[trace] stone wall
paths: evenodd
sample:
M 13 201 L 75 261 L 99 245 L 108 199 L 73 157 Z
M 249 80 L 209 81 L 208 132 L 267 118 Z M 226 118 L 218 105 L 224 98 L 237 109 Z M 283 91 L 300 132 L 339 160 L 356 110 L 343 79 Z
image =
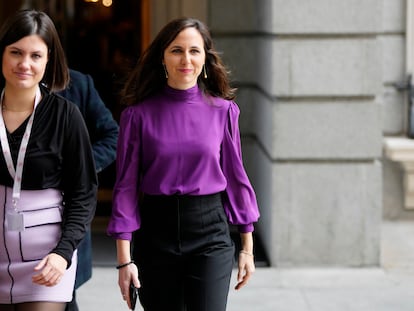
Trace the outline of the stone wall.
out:
M 383 43 L 378 36 L 383 23 L 384 3 L 376 0 L 316 0 L 312 1 L 296 0 L 242 0 L 213 0 L 208 3 L 210 25 L 219 48 L 224 52 L 224 59 L 230 66 L 240 90 L 237 101 L 242 109 L 241 121 L 246 165 L 258 195 L 262 216 L 257 229 L 265 245 L 272 265 L 279 266 L 363 266 L 378 265 L 380 260 L 380 229 L 382 214 L 382 131 L 381 106 Z

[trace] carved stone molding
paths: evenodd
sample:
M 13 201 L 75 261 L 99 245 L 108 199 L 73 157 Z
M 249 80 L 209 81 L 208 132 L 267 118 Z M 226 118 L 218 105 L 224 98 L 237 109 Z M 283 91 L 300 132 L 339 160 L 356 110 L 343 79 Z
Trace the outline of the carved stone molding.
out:
M 403 170 L 404 180 L 404 205 L 406 209 L 414 209 L 414 139 L 410 139 L 405 137 L 388 137 L 384 139 L 384 149 L 385 157 L 393 161 L 400 163 Z

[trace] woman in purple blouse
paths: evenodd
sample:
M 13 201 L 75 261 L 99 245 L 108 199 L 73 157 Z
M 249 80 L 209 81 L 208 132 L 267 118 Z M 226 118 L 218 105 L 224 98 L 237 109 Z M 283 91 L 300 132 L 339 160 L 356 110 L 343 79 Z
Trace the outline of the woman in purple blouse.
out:
M 165 26 L 142 56 L 128 80 L 124 89 L 124 102 L 129 106 L 122 112 L 117 153 L 117 175 L 114 189 L 112 214 L 107 232 L 116 239 L 120 290 L 129 307 L 133 309 L 129 289 L 130 283 L 138 287 L 140 301 L 145 310 L 154 311 L 225 311 L 234 257 L 234 245 L 230 237 L 228 223 L 238 226 L 241 239 L 241 249 L 238 259 L 238 272 L 236 289 L 243 287 L 248 281 L 255 269 L 253 253 L 253 223 L 258 220 L 259 214 L 255 194 L 243 166 L 238 124 L 239 108 L 233 101 L 235 89 L 231 89 L 226 69 L 214 48 L 208 29 L 200 21 L 189 18 L 180 18 L 172 21 Z

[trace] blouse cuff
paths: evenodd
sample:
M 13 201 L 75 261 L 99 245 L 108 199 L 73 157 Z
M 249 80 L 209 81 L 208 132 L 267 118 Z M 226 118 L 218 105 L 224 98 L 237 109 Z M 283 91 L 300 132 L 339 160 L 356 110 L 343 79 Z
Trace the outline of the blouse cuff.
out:
M 253 223 L 249 223 L 251 224 L 239 225 L 238 224 L 238 229 L 239 233 L 245 233 L 252 232 L 254 231 L 254 227 Z
M 114 239 L 121 240 L 126 240 L 131 241 L 132 239 L 132 233 L 128 232 L 124 233 L 110 233 L 110 236 L 114 238 Z

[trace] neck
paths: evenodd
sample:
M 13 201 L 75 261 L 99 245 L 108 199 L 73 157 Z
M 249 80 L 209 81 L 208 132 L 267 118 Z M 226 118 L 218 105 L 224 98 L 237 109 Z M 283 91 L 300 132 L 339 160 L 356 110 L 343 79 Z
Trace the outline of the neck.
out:
M 36 88 L 30 89 L 21 90 L 23 89 L 16 90 L 9 88 L 5 87 L 4 92 L 2 103 L 2 109 L 8 111 L 17 112 L 21 112 L 32 111 L 34 107 L 34 102 L 36 94 Z

